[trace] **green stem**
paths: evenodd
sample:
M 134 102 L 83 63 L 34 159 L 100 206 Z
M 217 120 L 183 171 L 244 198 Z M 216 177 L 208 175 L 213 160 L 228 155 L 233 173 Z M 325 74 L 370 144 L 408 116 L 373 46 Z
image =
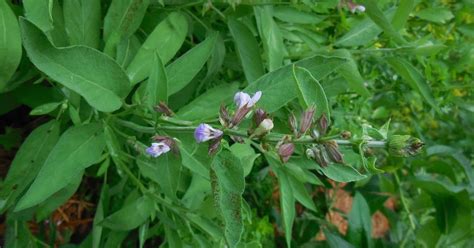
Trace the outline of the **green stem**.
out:
M 117 119 L 116 122 L 121 125 L 125 127 L 129 128 L 138 132 L 144 133 L 155 134 L 158 130 L 165 131 L 177 131 L 192 132 L 198 127 L 194 126 L 163 126 L 159 125 L 155 127 L 148 127 L 142 126 L 132 122 Z M 291 139 L 293 144 L 315 144 L 330 140 L 334 140 L 338 145 L 347 146 L 351 146 L 355 143 L 348 140 L 334 139 L 338 136 L 333 136 L 325 137 L 318 139 L 306 135 L 296 139 Z M 265 139 L 266 142 L 273 143 L 278 143 L 286 136 L 292 137 L 292 136 L 280 134 L 269 134 Z M 245 132 L 233 129 L 224 129 L 224 133 L 228 135 L 236 136 L 245 138 L 249 138 L 249 135 Z M 377 148 L 382 148 L 386 147 L 386 141 L 367 141 L 365 145 L 368 147 Z M 258 140 L 258 138 L 254 138 L 253 140 Z
M 141 182 L 130 170 L 127 166 L 121 163 L 119 163 L 121 168 L 128 176 L 137 187 L 139 188 L 142 193 L 144 193 L 146 192 L 146 188 Z
M 403 206 L 408 215 L 409 220 L 411 229 L 414 231 L 416 227 L 415 222 L 413 218 L 413 216 L 409 208 L 404 195 L 403 190 L 401 186 L 397 171 L 396 173 L 395 171 L 394 175 L 397 185 L 399 189 L 400 198 Z

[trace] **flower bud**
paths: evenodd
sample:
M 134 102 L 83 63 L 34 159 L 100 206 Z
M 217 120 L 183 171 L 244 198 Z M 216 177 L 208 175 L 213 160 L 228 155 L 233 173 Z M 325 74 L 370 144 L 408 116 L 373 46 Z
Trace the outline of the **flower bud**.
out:
M 219 137 L 210 141 L 208 150 L 208 154 L 211 155 L 215 154 L 217 152 L 220 145 L 221 144 L 222 136 L 219 136 Z
M 314 107 L 310 107 L 305 111 L 304 112 L 301 118 L 300 125 L 299 136 L 304 135 L 306 132 L 311 126 L 313 122 L 313 118 L 315 110 L 315 108 Z
M 329 159 L 328 159 L 326 154 L 322 150 L 317 147 L 311 147 L 313 148 L 308 148 L 306 151 L 306 155 L 310 158 L 314 160 L 322 167 L 326 167 L 329 163 Z
M 262 136 L 266 134 L 273 129 L 274 125 L 272 120 L 268 118 L 266 119 L 264 119 L 254 131 L 251 136 L 252 137 L 258 136 Z
M 296 136 L 298 135 L 297 126 L 298 126 L 295 115 L 292 112 L 289 117 L 289 126 L 294 135 Z
M 319 120 L 318 125 L 318 130 L 321 136 L 325 136 L 327 132 L 328 126 L 328 121 L 324 113 L 323 113 Z
M 249 112 L 251 109 L 252 108 L 242 107 L 244 108 L 239 108 L 235 113 L 231 121 L 231 123 L 230 127 L 238 126 L 243 119 Z
M 220 122 L 222 126 L 227 127 L 229 124 L 231 120 L 230 116 L 227 109 L 224 105 L 222 105 L 220 106 L 219 115 L 219 122 Z
M 350 139 L 352 135 L 351 132 L 346 130 L 346 131 L 341 132 L 341 133 L 340 135 L 342 139 L 348 140 Z
M 259 126 L 261 122 L 265 119 L 267 119 L 268 115 L 267 114 L 263 109 L 259 108 L 255 110 L 254 119 L 254 124 L 255 122 L 256 126 Z
M 295 146 L 294 145 L 293 143 L 286 143 L 281 145 L 280 145 L 278 149 L 278 153 L 282 162 L 285 163 L 289 160 L 294 151 Z
M 331 160 L 336 163 L 344 163 L 343 154 L 339 151 L 338 144 L 333 140 L 329 140 L 331 141 L 326 141 L 324 144 L 324 146 L 330 159 Z
M 320 138 L 320 134 L 318 130 L 316 129 L 312 129 L 310 133 L 311 137 L 318 140 Z
M 393 156 L 400 157 L 406 157 L 413 156 L 419 153 L 424 145 L 422 141 L 417 138 L 412 137 L 408 135 L 392 135 L 388 140 L 388 149 L 389 153 Z
M 155 111 L 158 112 L 159 112 L 166 116 L 170 117 L 174 115 L 173 111 L 167 106 L 165 102 L 161 101 L 160 102 L 158 105 L 154 106 Z

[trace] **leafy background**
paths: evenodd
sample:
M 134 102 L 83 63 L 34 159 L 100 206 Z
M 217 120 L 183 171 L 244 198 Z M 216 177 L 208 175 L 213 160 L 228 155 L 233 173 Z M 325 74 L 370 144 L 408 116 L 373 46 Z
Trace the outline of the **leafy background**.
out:
M 91 0 L 0 0 L 0 110 L 3 133 L 0 137 L 3 179 L 0 186 L 3 244 L 7 247 L 37 247 L 59 245 L 66 247 L 198 247 L 285 247 L 348 247 L 437 246 L 473 247 L 473 131 L 474 7 L 472 1 L 373 0 L 357 1 L 366 7 L 366 12 L 350 13 L 347 1 L 329 0 L 271 1 Z M 335 164 L 322 169 L 299 152 L 284 166 L 271 152 L 261 152 L 249 143 L 230 145 L 211 160 L 204 145 L 196 145 L 190 133 L 166 130 L 159 132 L 179 139 L 180 156 L 169 154 L 153 160 L 142 154 L 158 123 L 178 124 L 216 122 L 220 103 L 229 105 L 239 88 L 247 92 L 264 91 L 259 105 L 272 114 L 276 132 L 288 132 L 287 117 L 290 112 L 298 113 L 312 102 L 316 103 L 318 116 L 324 112 L 331 117 L 331 135 L 348 129 L 355 136 L 373 135 L 374 127 L 382 127 L 390 119 L 389 134 L 409 134 L 421 138 L 426 145 L 422 154 L 411 158 L 397 158 L 377 149 L 369 160 L 350 149 L 343 150 L 349 166 Z M 176 113 L 176 118 L 165 119 L 152 110 L 159 101 L 165 101 Z M 292 62 L 297 66 L 295 85 Z

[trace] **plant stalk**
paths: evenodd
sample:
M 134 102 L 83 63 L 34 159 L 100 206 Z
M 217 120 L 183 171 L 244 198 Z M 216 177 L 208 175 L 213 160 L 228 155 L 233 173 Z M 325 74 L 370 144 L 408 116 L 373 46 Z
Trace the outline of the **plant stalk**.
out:
M 310 136 L 306 135 L 296 139 L 292 139 L 293 135 L 275 134 L 270 134 L 262 140 L 271 143 L 278 143 L 286 136 L 290 137 L 290 140 L 295 144 L 315 144 L 330 140 L 334 140 L 338 145 L 345 146 L 351 146 L 355 143 L 349 140 L 335 139 L 338 136 L 323 137 L 319 139 L 316 139 Z M 117 118 L 116 122 L 122 126 L 126 127 L 138 132 L 145 133 L 154 134 L 158 131 L 173 131 L 192 132 L 198 127 L 194 126 L 166 126 L 158 125 L 155 127 L 147 127 L 139 125 L 133 122 L 125 121 Z M 245 132 L 233 129 L 223 129 L 224 133 L 228 135 L 241 137 L 244 138 L 249 138 L 249 135 Z M 377 148 L 386 148 L 386 141 L 367 141 L 365 145 L 368 147 Z M 260 140 L 257 138 L 253 138 L 253 140 Z

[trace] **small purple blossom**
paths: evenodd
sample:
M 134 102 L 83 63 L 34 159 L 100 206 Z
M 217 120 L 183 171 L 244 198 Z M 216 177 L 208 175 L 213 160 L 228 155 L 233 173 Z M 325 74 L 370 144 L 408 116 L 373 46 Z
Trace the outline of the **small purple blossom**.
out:
M 234 99 L 234 101 L 238 108 L 239 109 L 244 108 L 242 107 L 250 108 L 256 104 L 259 100 L 261 97 L 262 93 L 261 91 L 257 91 L 251 98 L 249 94 L 243 92 L 239 92 L 235 94 Z
M 161 155 L 161 154 L 168 153 L 166 152 L 170 151 L 170 147 L 166 144 L 162 142 L 157 142 L 159 143 L 152 143 L 151 146 L 146 149 L 146 153 L 150 155 L 155 158 Z
M 217 138 L 223 135 L 223 133 L 221 130 L 213 128 L 210 125 L 202 123 L 196 129 L 194 133 L 194 136 L 196 140 L 198 143 L 205 142 L 209 140 Z

